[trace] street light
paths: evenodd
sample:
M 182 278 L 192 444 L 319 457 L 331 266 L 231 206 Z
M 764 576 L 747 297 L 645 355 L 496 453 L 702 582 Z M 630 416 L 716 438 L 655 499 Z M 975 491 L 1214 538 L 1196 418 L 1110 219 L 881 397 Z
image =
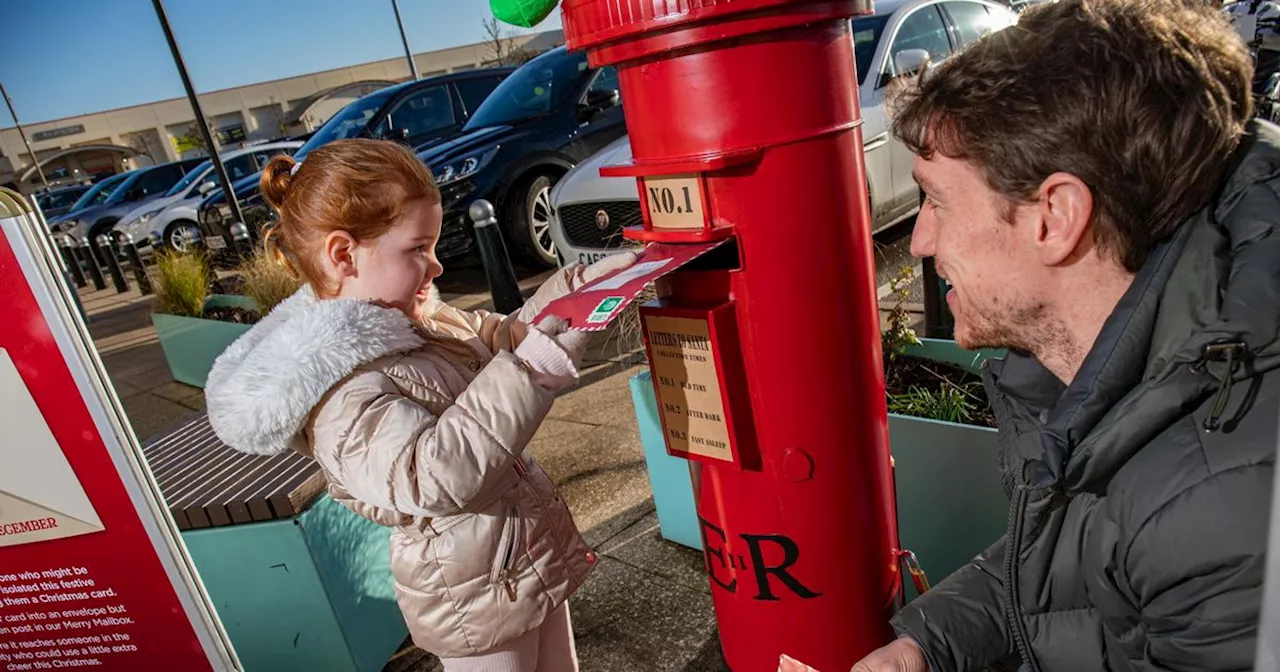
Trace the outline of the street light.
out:
M 205 143 L 234 220 L 243 222 L 244 220 L 229 177 L 218 154 L 216 145 L 211 134 L 169 23 L 161 0 L 153 0 L 153 5 L 169 46 L 195 116 L 195 122 Z
M 14 110 L 12 102 L 3 87 L 3 83 L 0 83 L 0 93 L 3 97 L 14 120 L 15 125 L 27 150 L 33 161 L 42 183 L 47 189 L 49 185 L 37 155 L 33 150 Z
M 394 12 L 406 54 L 411 74 L 413 80 L 417 80 L 420 78 L 409 43 L 398 5 L 398 0 L 391 0 Z

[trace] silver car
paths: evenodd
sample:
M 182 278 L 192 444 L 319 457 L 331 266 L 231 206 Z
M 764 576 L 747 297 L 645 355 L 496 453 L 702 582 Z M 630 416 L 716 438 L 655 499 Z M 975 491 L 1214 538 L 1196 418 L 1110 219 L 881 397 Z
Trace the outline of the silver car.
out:
M 938 62 L 982 36 L 1016 23 L 1017 15 L 1004 5 L 984 0 L 880 0 L 875 3 L 876 14 L 852 20 L 863 127 L 863 137 L 873 232 L 884 230 L 918 213 L 921 193 L 911 174 L 914 157 L 909 149 L 890 135 L 883 101 L 888 84 L 900 76 L 913 75 L 928 64 Z M 562 262 L 588 263 L 615 251 L 623 243 L 622 228 L 643 223 L 635 178 L 601 178 L 599 168 L 631 160 L 630 140 L 625 136 L 575 167 L 557 184 L 550 197 L 553 209 L 551 232 Z
M 199 204 L 205 197 L 219 188 L 216 172 L 211 161 L 206 160 L 192 170 L 180 181 L 172 186 L 163 197 L 139 207 L 123 216 L 114 229 L 121 234 L 127 234 L 143 249 L 159 244 L 180 251 L 186 251 L 189 241 L 199 235 L 197 211 Z M 233 183 L 264 168 L 267 162 L 277 154 L 292 154 L 304 143 L 297 141 L 260 144 L 225 152 L 220 155 L 229 179 Z

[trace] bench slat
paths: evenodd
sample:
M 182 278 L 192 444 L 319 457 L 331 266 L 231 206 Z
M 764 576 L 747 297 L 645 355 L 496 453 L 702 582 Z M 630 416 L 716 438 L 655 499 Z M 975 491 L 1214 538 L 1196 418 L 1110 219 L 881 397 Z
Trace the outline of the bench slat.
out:
M 319 465 L 310 458 L 294 453 L 272 456 L 258 456 L 238 452 L 223 444 L 213 432 L 205 413 L 183 419 L 171 430 L 145 445 L 144 452 L 168 507 L 180 530 L 215 527 L 292 517 L 306 510 L 324 491 L 326 482 Z

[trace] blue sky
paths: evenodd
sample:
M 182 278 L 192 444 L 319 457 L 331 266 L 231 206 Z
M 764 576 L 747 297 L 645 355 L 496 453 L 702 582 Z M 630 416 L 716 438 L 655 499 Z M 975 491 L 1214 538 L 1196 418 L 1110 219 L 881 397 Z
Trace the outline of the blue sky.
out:
M 150 0 L 5 0 L 0 45 L 0 77 L 23 124 L 182 96 L 184 92 Z M 197 92 L 204 92 L 404 55 L 390 0 L 165 0 L 165 8 Z M 398 0 L 411 47 L 417 52 L 483 41 L 482 20 L 489 16 L 488 0 Z M 560 14 L 558 9 L 535 30 L 560 29 Z M 14 120 L 0 104 L 0 127 L 12 126 Z

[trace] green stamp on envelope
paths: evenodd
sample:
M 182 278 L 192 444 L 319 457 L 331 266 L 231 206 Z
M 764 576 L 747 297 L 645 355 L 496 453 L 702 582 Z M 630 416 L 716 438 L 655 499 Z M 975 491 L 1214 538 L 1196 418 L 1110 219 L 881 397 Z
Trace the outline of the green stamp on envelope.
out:
M 600 302 L 587 318 L 587 323 L 597 323 L 608 322 L 613 313 L 617 311 L 624 301 L 624 297 L 615 296 L 611 296 Z

